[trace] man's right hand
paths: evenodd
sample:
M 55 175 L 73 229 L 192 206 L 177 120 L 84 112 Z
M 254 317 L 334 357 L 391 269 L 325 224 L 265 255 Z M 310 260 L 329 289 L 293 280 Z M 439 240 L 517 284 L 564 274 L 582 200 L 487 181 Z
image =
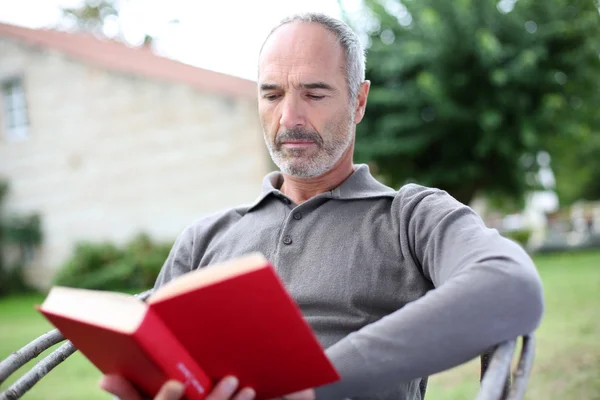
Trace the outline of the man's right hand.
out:
M 238 386 L 238 380 L 233 377 L 224 377 L 213 389 L 207 396 L 205 400 L 253 400 L 255 396 L 254 390 L 250 388 L 245 388 L 236 393 Z M 99 384 L 102 389 L 116 396 L 121 400 L 143 400 L 143 398 L 131 384 L 125 379 L 119 376 L 113 375 L 105 375 L 101 380 Z M 177 381 L 171 380 L 164 384 L 154 400 L 178 400 L 182 398 L 185 390 L 184 385 Z

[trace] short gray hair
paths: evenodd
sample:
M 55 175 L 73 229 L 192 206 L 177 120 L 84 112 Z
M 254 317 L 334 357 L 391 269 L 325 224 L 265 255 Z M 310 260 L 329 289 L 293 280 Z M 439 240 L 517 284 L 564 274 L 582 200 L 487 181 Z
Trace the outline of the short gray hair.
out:
M 344 22 L 322 13 L 308 12 L 289 16 L 280 21 L 279 25 L 272 29 L 265 41 L 280 27 L 288 23 L 297 22 L 315 23 L 320 25 L 336 35 L 337 41 L 341 46 L 345 56 L 345 76 L 352 104 L 356 99 L 360 85 L 365 79 L 365 68 L 366 58 L 365 51 L 356 33 Z

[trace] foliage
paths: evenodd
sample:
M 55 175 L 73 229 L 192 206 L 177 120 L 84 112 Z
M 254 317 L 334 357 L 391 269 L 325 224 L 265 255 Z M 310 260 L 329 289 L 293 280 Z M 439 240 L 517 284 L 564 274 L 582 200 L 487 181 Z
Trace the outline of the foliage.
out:
M 61 9 L 62 18 L 70 23 L 78 30 L 92 33 L 100 36 L 104 36 L 104 29 L 107 19 L 118 19 L 119 13 L 119 8 L 116 0 L 88 0 L 76 7 Z
M 5 198 L 9 190 L 8 182 L 0 181 L 0 296 L 18 292 L 28 291 L 29 288 L 25 281 L 24 270 L 26 264 L 34 250 L 43 241 L 40 216 L 36 214 L 24 215 L 10 214 L 4 211 L 2 207 Z M 18 258 L 10 265 L 8 265 L 4 251 L 11 247 L 16 249 L 18 253 Z
M 556 189 L 561 204 L 569 205 L 579 200 L 600 200 L 600 161 L 597 157 L 600 153 L 600 131 L 583 131 L 581 137 L 569 138 L 562 138 L 553 143 L 554 156 L 552 162 L 557 184 Z M 600 104 L 600 100 L 595 103 Z
M 476 1 L 472 0 L 447 1 L 443 0 L 366 0 L 367 9 L 360 21 L 352 23 L 359 30 L 365 31 L 369 41 L 367 77 L 372 83 L 368 111 L 357 132 L 356 154 L 359 161 L 370 163 L 375 171 L 393 187 L 411 181 L 447 190 L 459 200 L 468 203 L 476 194 L 521 199 L 529 189 L 538 188 L 536 154 L 543 150 L 556 151 L 558 139 L 573 145 L 560 151 L 570 153 L 573 146 L 580 146 L 585 137 L 600 132 L 600 124 L 595 110 L 600 94 L 600 17 L 595 0 L 552 0 L 548 2 L 529 0 Z
M 531 230 L 527 229 L 518 229 L 520 230 L 516 230 L 503 232 L 503 236 L 504 236 L 516 242 L 521 245 L 521 246 L 526 247 L 528 243 L 532 233 Z
M 65 286 L 103 290 L 145 290 L 152 287 L 159 272 L 171 249 L 171 243 L 154 243 L 148 235 L 140 234 L 122 248 L 108 242 L 97 243 L 83 242 L 77 244 L 73 256 L 64 264 L 55 278 L 55 284 Z
M 67 27 L 77 31 L 90 33 L 96 36 L 109 38 L 124 43 L 135 46 L 140 45 L 146 48 L 152 48 L 156 38 L 148 33 L 145 33 L 140 43 L 128 43 L 124 34 L 124 28 L 121 16 L 121 11 L 124 5 L 128 3 L 128 0 L 85 0 L 75 7 L 66 7 L 61 9 L 61 18 L 59 22 L 59 27 Z M 177 19 L 171 19 L 167 25 L 180 23 Z

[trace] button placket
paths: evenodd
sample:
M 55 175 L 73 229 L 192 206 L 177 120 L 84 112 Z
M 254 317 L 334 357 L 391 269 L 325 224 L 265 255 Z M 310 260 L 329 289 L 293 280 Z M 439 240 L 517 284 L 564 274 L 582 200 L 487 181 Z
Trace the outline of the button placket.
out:
M 308 212 L 312 207 L 304 205 L 306 204 L 296 205 L 294 203 L 294 207 L 290 207 L 286 212 L 287 216 L 280 239 L 283 244 L 287 246 L 291 245 L 295 240 L 291 238 L 295 234 L 299 234 L 299 229 L 301 229 L 302 224 L 297 224 L 294 222 L 304 219 L 305 215 L 301 210 Z M 293 204 L 285 197 L 281 197 L 281 200 L 286 204 Z

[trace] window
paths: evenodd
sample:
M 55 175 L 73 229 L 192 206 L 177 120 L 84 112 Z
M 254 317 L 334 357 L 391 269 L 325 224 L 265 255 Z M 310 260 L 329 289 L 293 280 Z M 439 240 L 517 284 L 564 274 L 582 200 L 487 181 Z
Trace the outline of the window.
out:
M 29 125 L 27 113 L 27 108 L 23 83 L 22 79 L 13 79 L 2 83 L 3 118 L 5 135 L 7 139 L 25 139 L 28 135 L 28 129 Z

